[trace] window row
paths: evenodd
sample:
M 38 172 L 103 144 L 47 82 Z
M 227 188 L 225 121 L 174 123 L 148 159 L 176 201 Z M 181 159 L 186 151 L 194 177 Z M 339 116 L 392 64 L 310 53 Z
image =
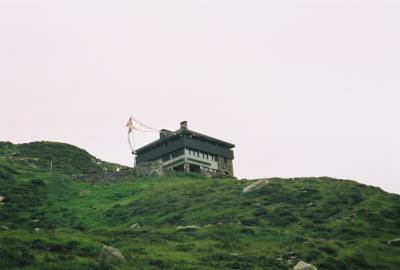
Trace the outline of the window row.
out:
M 191 149 L 186 149 L 182 148 L 182 149 L 177 150 L 162 156 L 162 161 L 165 162 L 175 158 L 182 155 L 186 154 L 195 157 L 211 161 L 218 161 L 218 156 L 212 154 L 197 150 Z M 226 163 L 226 159 L 225 157 L 225 161 Z
M 165 162 L 169 160 L 173 159 L 179 156 L 184 155 L 185 152 L 183 148 L 178 150 L 177 150 L 167 154 L 162 157 L 163 162 Z
M 203 159 L 214 161 L 217 161 L 218 159 L 218 157 L 214 155 L 197 150 L 191 149 L 187 149 L 187 154 L 191 155 L 195 157 L 199 157 Z

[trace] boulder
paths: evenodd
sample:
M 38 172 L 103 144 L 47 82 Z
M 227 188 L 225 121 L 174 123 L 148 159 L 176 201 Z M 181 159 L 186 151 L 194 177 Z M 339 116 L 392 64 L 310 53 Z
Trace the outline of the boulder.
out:
M 100 263 L 108 265 L 113 264 L 122 263 L 120 262 L 125 262 L 126 260 L 124 256 L 121 251 L 114 247 L 105 245 L 102 248 L 99 258 Z
M 260 179 L 262 180 L 258 180 L 251 184 L 247 186 L 243 189 L 243 193 L 245 193 L 253 191 L 261 188 L 266 184 L 268 183 L 268 180 L 264 179 Z
M 299 261 L 296 266 L 294 266 L 293 270 L 319 270 L 316 267 L 303 261 Z
M 0 195 L 0 202 L 1 202 L 6 198 Z
M 35 228 L 34 230 L 35 232 L 39 232 L 40 230 L 40 228 Z
M 398 239 L 394 239 L 387 242 L 388 245 L 399 246 L 400 246 L 400 238 L 396 238 Z
M 3 226 L 0 227 L 2 230 L 8 230 L 9 229 L 8 226 L 3 225 Z

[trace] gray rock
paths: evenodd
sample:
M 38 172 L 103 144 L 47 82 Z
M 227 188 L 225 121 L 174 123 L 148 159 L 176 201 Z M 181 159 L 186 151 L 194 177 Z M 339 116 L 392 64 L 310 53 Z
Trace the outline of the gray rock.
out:
M 293 270 L 319 270 L 316 267 L 303 261 L 299 261 L 296 266 L 294 266 Z
M 0 195 L 0 202 L 1 202 L 6 198 Z
M 104 245 L 102 248 L 99 258 L 100 263 L 108 265 L 113 264 L 122 263 L 120 262 L 125 262 L 126 260 L 124 256 L 120 250 L 111 246 Z
M 9 229 L 8 226 L 4 226 L 6 225 L 0 227 L 2 230 L 8 230 Z
M 179 231 L 192 231 L 197 229 L 201 227 L 197 225 L 189 225 L 187 226 L 178 226 L 177 229 Z
M 137 223 L 134 224 L 129 227 L 132 229 L 136 228 L 140 228 L 141 226 Z
M 398 239 L 394 239 L 387 242 L 388 245 L 399 246 L 400 246 L 400 238 L 396 238 Z
M 88 190 L 81 190 L 79 194 L 80 197 L 85 197 L 89 195 L 90 193 L 90 191 Z
M 264 179 L 260 179 L 262 180 L 257 180 L 257 181 L 247 186 L 243 189 L 243 193 L 245 193 L 253 191 L 261 188 L 266 184 L 268 183 L 268 180 Z
M 38 232 L 42 229 L 38 228 L 35 228 L 34 231 L 36 232 Z

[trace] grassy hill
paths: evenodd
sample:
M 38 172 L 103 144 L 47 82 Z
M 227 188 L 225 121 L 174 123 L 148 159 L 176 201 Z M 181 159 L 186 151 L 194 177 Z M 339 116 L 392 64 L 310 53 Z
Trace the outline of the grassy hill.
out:
M 2 164 L 7 163 L 12 163 L 14 167 L 26 171 L 25 170 L 42 172 L 50 170 L 51 163 L 53 171 L 69 175 L 96 173 L 107 171 L 115 171 L 118 165 L 111 163 L 102 161 L 91 155 L 86 151 L 75 146 L 63 143 L 40 141 L 42 142 L 35 142 L 15 145 L 9 142 L 0 142 L 0 160 Z
M 211 180 L 195 174 L 182 174 L 173 176 L 140 178 L 130 177 L 110 182 L 90 183 L 75 181 L 73 175 L 88 173 L 99 173 L 115 169 L 117 165 L 100 161 L 83 150 L 70 145 L 46 142 L 18 145 L 0 142 L 0 196 L 6 197 L 0 207 L 0 269 L 42 269 L 46 270 L 95 269 L 291 269 L 300 260 L 308 261 L 320 269 L 397 269 L 400 262 L 400 247 L 386 242 L 400 237 L 400 196 L 384 192 L 378 188 L 362 185 L 352 181 L 322 178 L 270 179 L 264 187 L 248 193 L 241 192 L 250 182 L 230 179 Z M 99 255 L 103 244 L 118 248 L 126 256 L 126 262 L 114 266 L 99 264 Z M 48 166 L 51 159 L 55 170 L 50 175 Z M 177 229 L 190 224 L 195 226 Z

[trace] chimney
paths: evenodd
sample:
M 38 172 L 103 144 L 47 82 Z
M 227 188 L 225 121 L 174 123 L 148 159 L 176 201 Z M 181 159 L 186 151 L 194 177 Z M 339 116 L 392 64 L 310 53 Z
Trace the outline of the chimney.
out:
M 160 139 L 168 136 L 172 134 L 173 132 L 166 129 L 162 129 L 161 131 L 160 129 Z
M 182 121 L 180 124 L 180 128 L 183 129 L 187 129 L 188 128 L 187 121 Z

